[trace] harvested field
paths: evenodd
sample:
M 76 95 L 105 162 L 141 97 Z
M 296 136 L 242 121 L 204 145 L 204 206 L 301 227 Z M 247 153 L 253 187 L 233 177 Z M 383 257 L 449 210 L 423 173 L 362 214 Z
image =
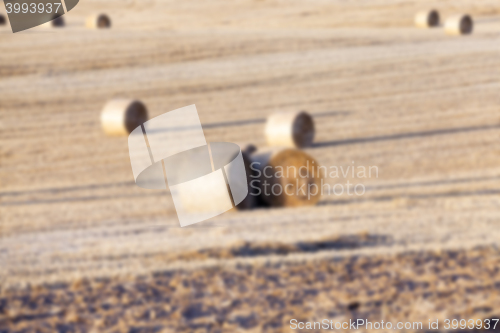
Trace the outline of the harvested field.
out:
M 246 263 L 233 267 L 217 267 L 198 269 L 194 271 L 175 270 L 127 279 L 80 279 L 73 282 L 39 286 L 1 294 L 0 309 L 2 320 L 8 330 L 28 332 L 49 332 L 53 331 L 76 332 L 98 331 L 127 332 L 233 332 L 239 330 L 250 330 L 254 332 L 279 331 L 290 332 L 289 323 L 292 318 L 302 322 L 313 321 L 321 322 L 325 317 L 340 322 L 362 318 L 374 322 L 381 319 L 394 323 L 411 321 L 428 325 L 429 314 L 433 313 L 432 320 L 439 320 L 443 332 L 444 322 L 450 314 L 454 318 L 488 319 L 498 317 L 499 297 L 494 297 L 499 287 L 498 272 L 500 257 L 497 248 L 479 248 L 469 251 L 464 250 L 405 254 L 386 256 L 373 255 L 309 261 L 291 264 L 282 262 L 269 264 Z M 453 304 L 453 313 L 442 312 Z
M 484 318 L 495 315 L 499 298 L 497 281 L 500 216 L 500 3 L 496 1 L 349 1 L 241 0 L 229 3 L 217 1 L 109 1 L 85 0 L 65 16 L 66 27 L 55 30 L 38 28 L 13 35 L 6 26 L 0 28 L 0 331 L 42 330 L 85 331 L 93 326 L 97 331 L 191 331 L 195 329 L 232 332 L 236 329 L 282 331 L 293 314 L 309 320 L 326 317 L 335 320 L 355 316 L 426 321 L 430 318 Z M 348 174 L 324 179 L 331 186 L 348 182 L 365 185 L 364 195 L 324 195 L 317 206 L 230 212 L 191 227 L 180 228 L 169 192 L 142 189 L 134 185 L 125 137 L 108 137 L 102 132 L 99 116 L 104 104 L 115 96 L 143 100 L 151 117 L 191 104 L 197 106 L 207 140 L 266 145 L 264 130 L 267 115 L 280 111 L 308 111 L 316 123 L 315 143 L 304 151 L 327 167 L 376 166 L 377 173 L 366 179 Z M 447 36 L 442 29 L 415 29 L 413 21 L 415 12 L 436 7 L 443 19 L 459 12 L 472 14 L 475 32 L 467 36 Z M 97 12 L 107 13 L 113 23 L 111 29 L 86 30 L 85 18 Z M 361 276 L 365 264 L 371 278 Z M 276 309 L 266 297 L 277 298 Z M 347 309 L 352 302 L 359 303 L 355 310 Z M 293 271 L 304 272 L 295 281 Z M 291 305 L 297 296 L 303 302 Z

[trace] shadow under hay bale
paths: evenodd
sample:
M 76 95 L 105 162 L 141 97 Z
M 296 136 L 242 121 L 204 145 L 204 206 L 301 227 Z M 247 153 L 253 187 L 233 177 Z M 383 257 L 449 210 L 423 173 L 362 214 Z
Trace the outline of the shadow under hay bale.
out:
M 242 155 L 244 162 L 247 180 L 248 185 L 254 179 L 255 173 L 250 166 L 251 162 L 251 155 L 258 149 L 253 144 L 249 144 L 242 147 L 241 152 L 242 150 Z M 248 189 L 249 192 L 245 199 L 236 206 L 236 210 L 246 210 L 254 208 L 258 206 L 259 202 L 256 194 L 256 190 L 249 186 Z
M 394 243 L 393 237 L 386 235 L 372 235 L 364 233 L 360 234 L 333 236 L 323 238 L 316 240 L 312 240 L 293 243 L 271 242 L 263 242 L 241 241 L 229 247 L 223 247 L 202 249 L 191 252 L 183 253 L 179 256 L 173 255 L 168 260 L 190 260 L 223 259 L 246 257 L 252 257 L 273 255 L 284 256 L 302 253 L 314 253 L 324 251 L 349 250 L 379 246 L 388 246 Z
M 415 25 L 420 28 L 430 28 L 439 26 L 440 22 L 440 16 L 437 10 L 430 10 L 428 11 L 422 11 L 417 13 L 415 17 Z
M 473 21 L 470 15 L 462 14 L 464 15 L 459 15 L 448 18 L 445 23 L 445 32 L 449 35 L 465 35 L 473 33 Z
M 107 102 L 101 113 L 101 124 L 103 129 L 106 134 L 111 136 L 128 135 L 136 128 L 148 120 L 148 114 L 146 106 L 141 101 L 128 99 L 114 99 Z
M 0 14 L 0 26 L 2 25 L 6 25 L 7 21 L 6 23 L 6 17 L 4 15 Z
M 272 243 L 257 243 L 245 242 L 238 246 L 233 247 L 230 251 L 233 257 L 249 257 L 267 255 L 287 255 L 295 253 L 313 253 L 321 251 L 353 249 L 368 247 L 372 247 L 383 244 L 385 245 L 392 244 L 393 240 L 390 236 L 382 235 L 375 235 L 362 234 L 358 235 L 345 235 L 337 237 L 331 237 L 319 240 L 299 242 L 294 244 Z
M 269 146 L 279 147 L 302 148 L 311 146 L 313 142 L 315 133 L 314 122 L 312 118 L 308 113 L 303 111 L 299 112 L 290 112 L 276 113 L 269 116 L 266 123 L 265 130 L 266 139 Z
M 111 26 L 111 19 L 105 14 L 97 14 L 99 15 L 94 15 L 87 18 L 86 21 L 86 27 L 92 29 L 101 29 L 110 28 Z

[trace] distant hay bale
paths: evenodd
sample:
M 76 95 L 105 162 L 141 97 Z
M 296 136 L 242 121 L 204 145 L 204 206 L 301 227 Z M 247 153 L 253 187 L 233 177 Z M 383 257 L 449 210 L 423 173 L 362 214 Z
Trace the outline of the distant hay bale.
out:
M 63 16 L 52 15 L 52 20 L 45 23 L 41 25 L 42 27 L 49 28 L 55 27 L 57 28 L 66 26 L 65 25 L 65 21 L 63 17 Z
M 61 27 L 65 26 L 65 21 L 63 17 L 64 16 L 60 16 L 55 18 L 51 21 L 53 26 L 56 27 Z
M 260 198 L 264 204 L 274 207 L 291 207 L 311 205 L 315 205 L 319 200 L 321 196 L 321 185 L 322 175 L 318 164 L 311 156 L 300 150 L 288 148 L 278 148 L 255 152 L 251 157 L 252 162 L 251 167 L 257 174 L 251 184 L 250 188 L 260 187 Z
M 114 99 L 107 102 L 101 113 L 101 124 L 105 134 L 114 136 L 119 135 L 127 135 L 139 126 L 148 120 L 148 114 L 146 106 L 141 101 L 128 99 Z
M 473 21 L 470 15 L 464 14 L 448 18 L 445 23 L 445 30 L 447 34 L 452 35 L 460 35 L 471 34 L 473 30 Z
M 302 148 L 310 146 L 313 142 L 315 133 L 314 122 L 312 118 L 308 113 L 302 111 L 300 112 L 282 112 L 273 114 L 268 117 L 265 128 L 266 139 L 269 146 L 297 148 Z
M 110 28 L 111 26 L 111 19 L 105 14 L 97 14 L 99 15 L 94 15 L 87 18 L 86 21 L 86 27 L 92 29 L 97 29 Z
M 4 15 L 2 14 L 0 14 L 0 25 L 5 25 L 6 23 L 6 19 Z
M 437 10 L 429 10 L 427 11 L 422 11 L 417 13 L 415 17 L 415 25 L 420 28 L 426 28 L 435 27 L 439 26 L 440 22 L 440 16 Z

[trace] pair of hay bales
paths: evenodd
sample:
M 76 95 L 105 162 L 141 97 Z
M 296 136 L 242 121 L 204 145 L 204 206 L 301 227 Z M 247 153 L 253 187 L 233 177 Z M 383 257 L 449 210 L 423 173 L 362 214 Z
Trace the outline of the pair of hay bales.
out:
M 86 27 L 92 29 L 102 29 L 111 27 L 111 19 L 105 14 L 100 14 L 91 16 L 86 19 Z M 43 24 L 42 26 L 47 27 L 53 27 L 57 28 L 65 26 L 65 21 L 63 16 L 53 16 L 52 20 Z
M 473 30 L 473 21 L 470 15 L 464 14 L 449 17 L 445 22 L 444 27 L 446 33 L 450 35 L 462 35 L 471 34 Z M 420 28 L 431 28 L 440 26 L 440 13 L 436 10 L 431 10 L 427 11 L 422 11 L 417 13 L 415 17 L 415 25 Z
M 316 170 L 319 166 L 315 159 L 300 148 L 311 147 L 314 140 L 315 130 L 314 121 L 308 113 L 301 111 L 299 112 L 281 112 L 272 114 L 267 118 L 264 131 L 268 147 L 258 150 L 252 145 L 244 150 L 244 155 L 251 167 L 248 173 L 250 185 L 254 182 L 259 186 L 250 186 L 251 195 L 247 197 L 250 206 L 293 207 L 317 204 L 321 196 L 321 174 Z
M 321 175 L 316 169 L 320 166 L 311 156 L 299 149 L 312 146 L 315 131 L 312 117 L 305 112 L 284 112 L 270 115 L 266 121 L 265 132 L 268 148 L 258 150 L 254 145 L 248 145 L 242 149 L 242 153 L 245 165 L 250 194 L 236 208 L 241 209 L 249 209 L 259 206 L 286 207 L 313 205 L 319 202 L 321 189 Z M 109 136 L 126 135 L 149 119 L 147 109 L 141 101 L 125 99 L 113 99 L 104 106 L 101 115 L 101 122 L 104 132 Z
M 265 129 L 265 134 L 268 145 L 274 147 L 302 148 L 311 146 L 314 139 L 314 123 L 311 116 L 303 112 L 286 112 L 273 114 L 267 118 Z M 124 99 L 112 99 L 106 103 L 101 113 L 101 123 L 104 131 L 107 135 L 114 136 L 128 135 L 134 129 L 148 119 L 148 114 L 146 106 L 140 100 Z

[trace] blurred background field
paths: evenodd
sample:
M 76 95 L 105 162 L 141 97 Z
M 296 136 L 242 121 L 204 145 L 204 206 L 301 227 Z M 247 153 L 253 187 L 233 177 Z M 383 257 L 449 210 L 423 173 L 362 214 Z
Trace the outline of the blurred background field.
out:
M 273 0 L 209 1 L 83 1 L 65 17 L 67 27 L 56 29 L 37 28 L 12 35 L 8 27 L 0 27 L 0 332 L 35 331 L 159 332 L 182 331 L 288 331 L 291 318 L 305 320 L 364 318 L 408 321 L 438 318 L 486 318 L 498 315 L 499 285 L 500 167 L 499 124 L 500 90 L 500 3 L 496 1 L 411 1 L 407 0 L 363 1 L 289 1 Z M 99 112 L 107 100 L 114 97 L 137 97 L 147 105 L 151 117 L 191 104 L 197 106 L 207 141 L 249 142 L 265 146 L 263 128 L 266 116 L 277 111 L 308 110 L 316 124 L 316 143 L 306 151 L 326 166 L 378 166 L 378 177 L 350 180 L 367 186 L 364 196 L 324 196 L 317 207 L 269 209 L 227 213 L 208 221 L 181 230 L 168 191 L 143 190 L 134 184 L 125 137 L 106 138 L 100 127 Z M 448 37 L 441 28 L 424 30 L 413 27 L 413 17 L 419 9 L 437 8 L 443 17 L 466 12 L 476 21 L 472 36 Z M 83 26 L 87 15 L 104 12 L 113 20 L 110 30 L 88 30 Z

